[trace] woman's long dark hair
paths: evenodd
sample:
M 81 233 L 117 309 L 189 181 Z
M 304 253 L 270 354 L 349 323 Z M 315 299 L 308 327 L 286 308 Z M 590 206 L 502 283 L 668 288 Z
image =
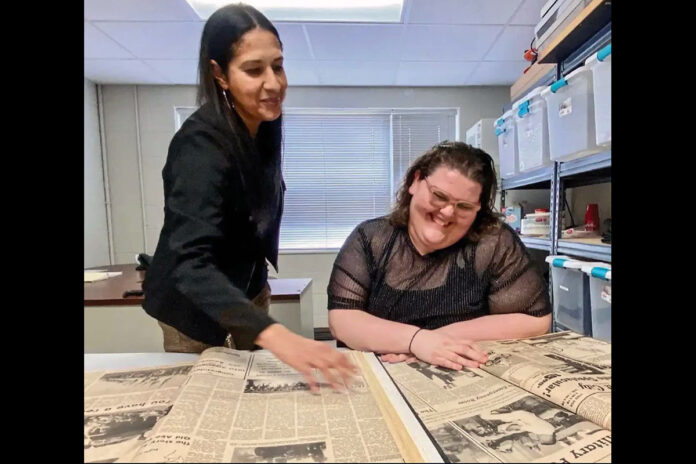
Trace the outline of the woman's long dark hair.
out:
M 482 234 L 500 224 L 500 214 L 494 212 L 494 204 L 497 187 L 497 183 L 493 159 L 484 151 L 473 147 L 463 142 L 456 142 L 444 141 L 434 146 L 414 161 L 409 167 L 397 194 L 396 202 L 389 216 L 389 220 L 392 225 L 398 227 L 408 227 L 409 211 L 412 196 L 408 191 L 415 178 L 415 173 L 419 171 L 419 179 L 423 179 L 441 166 L 456 170 L 471 180 L 480 184 L 482 188 L 480 200 L 481 208 L 478 212 L 475 220 L 466 236 L 473 241 L 477 241 Z
M 236 128 L 245 127 L 240 117 L 228 105 L 219 86 L 216 81 L 213 72 L 213 67 L 210 60 L 214 60 L 226 75 L 229 63 L 233 58 L 243 34 L 257 27 L 275 34 L 282 51 L 282 43 L 277 30 L 273 25 L 261 12 L 249 5 L 239 3 L 225 6 L 215 11 L 209 18 L 204 27 L 201 39 L 198 69 L 198 79 L 197 104 L 201 105 L 210 102 L 217 114 L 224 117 Z M 282 115 L 275 120 L 262 122 L 259 127 L 256 138 L 258 147 L 261 153 L 278 153 L 282 142 Z

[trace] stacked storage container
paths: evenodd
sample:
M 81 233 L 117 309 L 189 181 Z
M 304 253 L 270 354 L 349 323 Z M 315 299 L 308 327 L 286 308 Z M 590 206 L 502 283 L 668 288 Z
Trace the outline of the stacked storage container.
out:
M 515 119 L 518 144 L 518 166 L 519 172 L 525 172 L 540 168 L 551 164 L 549 153 L 549 138 L 546 100 L 540 96 L 544 87 L 537 87 L 513 105 L 512 109 Z
M 596 143 L 601 146 L 607 146 L 611 145 L 611 43 L 587 59 L 585 65 L 592 70 L 593 91 L 594 97 L 595 123 Z
M 560 325 L 559 329 L 567 329 L 583 335 L 592 336 L 592 331 L 590 309 L 590 294 L 588 276 L 582 271 L 581 267 L 590 263 L 573 259 L 566 256 L 549 255 L 545 261 L 550 264 L 553 301 L 553 315 L 555 323 Z
M 567 161 L 601 151 L 596 142 L 594 112 L 594 103 L 592 77 L 592 70 L 586 66 L 581 66 L 562 79 L 542 90 L 541 95 L 546 101 L 547 105 L 550 158 L 556 161 Z
M 509 178 L 518 174 L 518 153 L 517 134 L 516 127 L 512 110 L 508 110 L 496 122 L 495 129 L 495 133 L 498 139 L 500 174 L 501 178 Z
M 604 263 L 591 263 L 581 267 L 582 271 L 589 276 L 591 318 L 592 332 L 593 337 L 604 341 L 611 342 L 611 265 Z

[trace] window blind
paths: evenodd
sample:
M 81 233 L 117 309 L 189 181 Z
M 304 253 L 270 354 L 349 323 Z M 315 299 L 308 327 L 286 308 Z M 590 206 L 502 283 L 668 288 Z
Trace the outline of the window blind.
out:
M 434 145 L 445 140 L 456 141 L 456 110 L 427 110 L 403 112 L 393 112 L 393 153 L 394 159 L 393 182 L 395 194 L 399 187 L 411 162 L 428 150 Z
M 308 114 L 285 112 L 284 119 L 283 175 L 287 186 L 280 238 L 280 249 L 325 249 L 340 248 L 350 232 L 361 221 L 385 214 L 390 208 L 390 118 L 388 113 L 378 114 Z

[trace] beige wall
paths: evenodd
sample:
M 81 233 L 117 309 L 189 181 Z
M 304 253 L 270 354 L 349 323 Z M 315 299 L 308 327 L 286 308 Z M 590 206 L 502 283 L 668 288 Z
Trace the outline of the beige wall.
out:
M 195 86 L 134 86 L 104 85 L 103 89 L 106 141 L 113 222 L 114 248 L 116 264 L 134 262 L 134 254 L 144 251 L 153 254 L 163 219 L 163 191 L 161 173 L 166 158 L 168 145 L 175 130 L 174 106 L 193 106 L 195 102 Z M 456 107 L 460 109 L 459 129 L 460 139 L 464 139 L 466 129 L 482 118 L 500 116 L 504 105 L 509 102 L 509 89 L 505 87 L 455 87 L 421 88 L 388 87 L 382 88 L 348 87 L 290 87 L 287 96 L 285 107 L 322 108 L 399 108 L 422 107 Z M 326 288 L 336 253 L 281 253 L 278 278 L 308 277 L 313 278 L 314 327 L 327 327 Z
M 460 111 L 459 116 L 459 139 L 465 141 L 465 131 L 480 119 L 499 117 L 503 112 L 503 106 L 509 103 L 509 88 L 496 86 L 479 86 L 475 87 L 309 87 L 295 87 L 288 90 L 285 106 L 289 107 L 338 108 L 386 108 L 437 107 L 458 107 Z
M 601 233 L 607 232 L 603 224 L 606 219 L 611 218 L 611 183 L 598 184 L 574 188 L 566 190 L 566 196 L 570 192 L 571 196 L 567 200 L 571 208 L 573 217 L 578 225 L 584 224 L 584 220 L 586 209 L 588 204 L 594 203 L 598 204 L 600 223 L 600 229 Z
M 135 108 L 135 88 L 131 86 L 103 86 L 103 102 L 104 136 L 109 182 L 109 191 L 111 208 L 112 232 L 115 264 L 132 263 L 136 253 L 144 251 L 139 170 Z
M 101 146 L 97 91 L 97 86 L 91 81 L 84 79 L 84 268 L 110 264 L 107 218 Z

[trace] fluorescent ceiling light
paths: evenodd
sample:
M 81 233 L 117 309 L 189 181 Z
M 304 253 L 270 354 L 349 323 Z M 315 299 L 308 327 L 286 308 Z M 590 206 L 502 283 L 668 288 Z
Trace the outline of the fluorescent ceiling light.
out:
M 243 2 L 253 6 L 262 12 L 272 21 L 295 21 L 310 22 L 314 21 L 331 22 L 360 22 L 397 23 L 401 22 L 401 17 L 403 0 L 247 0 Z M 231 0 L 187 0 L 198 15 L 205 20 L 220 7 L 230 4 Z

